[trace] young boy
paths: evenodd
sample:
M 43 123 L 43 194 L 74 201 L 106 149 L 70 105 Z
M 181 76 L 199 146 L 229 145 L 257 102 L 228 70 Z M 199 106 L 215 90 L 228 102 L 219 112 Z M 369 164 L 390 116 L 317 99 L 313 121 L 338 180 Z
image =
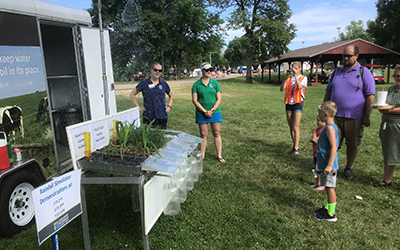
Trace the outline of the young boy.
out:
M 316 119 L 317 127 L 318 128 L 314 129 L 311 130 L 312 134 L 310 141 L 312 143 L 313 151 L 314 162 L 314 166 L 313 170 L 316 166 L 317 162 L 317 142 L 322 130 L 325 126 L 325 122 L 322 122 L 319 117 L 319 115 L 317 115 Z M 317 191 L 321 191 L 325 190 L 325 187 L 321 185 L 320 180 L 320 175 L 316 175 L 316 180 L 315 184 L 310 185 L 310 187 Z
M 318 106 L 319 119 L 327 124 L 323 130 L 322 130 L 317 143 L 317 172 L 321 173 L 321 185 L 325 186 L 327 197 L 325 206 L 314 211 L 318 220 L 337 221 L 335 210 L 336 206 L 336 195 L 335 191 L 337 171 L 339 167 L 338 162 L 337 150 L 338 146 L 338 130 L 337 126 L 334 122 L 334 117 L 337 110 L 336 104 L 331 101 L 326 101 Z

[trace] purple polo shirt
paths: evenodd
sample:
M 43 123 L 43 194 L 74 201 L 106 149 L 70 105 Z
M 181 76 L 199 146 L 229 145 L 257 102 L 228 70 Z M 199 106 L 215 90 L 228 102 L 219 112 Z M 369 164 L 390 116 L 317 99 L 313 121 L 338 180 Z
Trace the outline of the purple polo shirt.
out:
M 351 70 L 346 71 L 343 66 L 337 69 L 338 70 L 335 76 L 334 81 L 327 86 L 326 91 L 331 91 L 331 96 L 330 100 L 334 102 L 337 106 L 337 112 L 336 116 L 345 118 L 358 119 L 364 119 L 365 103 L 366 99 L 368 95 L 375 95 L 375 82 L 373 76 L 369 70 L 364 67 L 364 72 L 361 80 L 361 75 L 360 77 L 360 89 L 358 81 L 359 70 L 361 65 L 358 62 Z

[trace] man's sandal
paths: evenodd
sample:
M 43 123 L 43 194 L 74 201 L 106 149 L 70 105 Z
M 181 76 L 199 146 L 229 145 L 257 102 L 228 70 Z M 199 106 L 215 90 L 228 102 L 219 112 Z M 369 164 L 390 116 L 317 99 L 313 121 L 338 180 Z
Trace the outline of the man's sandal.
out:
M 376 187 L 388 187 L 392 185 L 392 182 L 388 183 L 387 183 L 383 180 L 382 182 L 374 184 L 373 186 Z

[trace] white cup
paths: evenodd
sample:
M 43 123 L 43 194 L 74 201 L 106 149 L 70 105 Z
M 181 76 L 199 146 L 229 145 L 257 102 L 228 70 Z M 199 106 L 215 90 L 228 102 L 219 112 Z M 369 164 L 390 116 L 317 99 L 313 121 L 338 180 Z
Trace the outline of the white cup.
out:
M 388 92 L 389 91 L 377 91 L 377 104 L 380 105 L 384 105 L 386 104 L 386 100 Z

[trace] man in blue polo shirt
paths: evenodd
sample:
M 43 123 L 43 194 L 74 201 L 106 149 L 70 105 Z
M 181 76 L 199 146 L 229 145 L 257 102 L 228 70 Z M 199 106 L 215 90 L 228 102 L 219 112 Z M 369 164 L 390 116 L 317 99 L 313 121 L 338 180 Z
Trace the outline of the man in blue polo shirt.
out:
M 160 79 L 162 72 L 162 66 L 156 62 L 152 67 L 151 72 L 151 77 L 141 81 L 131 92 L 130 97 L 135 106 L 139 108 L 139 111 L 143 112 L 143 123 L 148 124 L 154 119 L 153 127 L 160 127 L 166 129 L 167 125 L 168 113 L 170 112 L 173 101 L 173 95 L 168 84 L 164 81 Z M 140 106 L 135 96 L 140 92 L 142 92 L 143 98 L 143 107 Z M 165 94 L 169 96 L 168 104 L 169 105 L 165 106 Z

